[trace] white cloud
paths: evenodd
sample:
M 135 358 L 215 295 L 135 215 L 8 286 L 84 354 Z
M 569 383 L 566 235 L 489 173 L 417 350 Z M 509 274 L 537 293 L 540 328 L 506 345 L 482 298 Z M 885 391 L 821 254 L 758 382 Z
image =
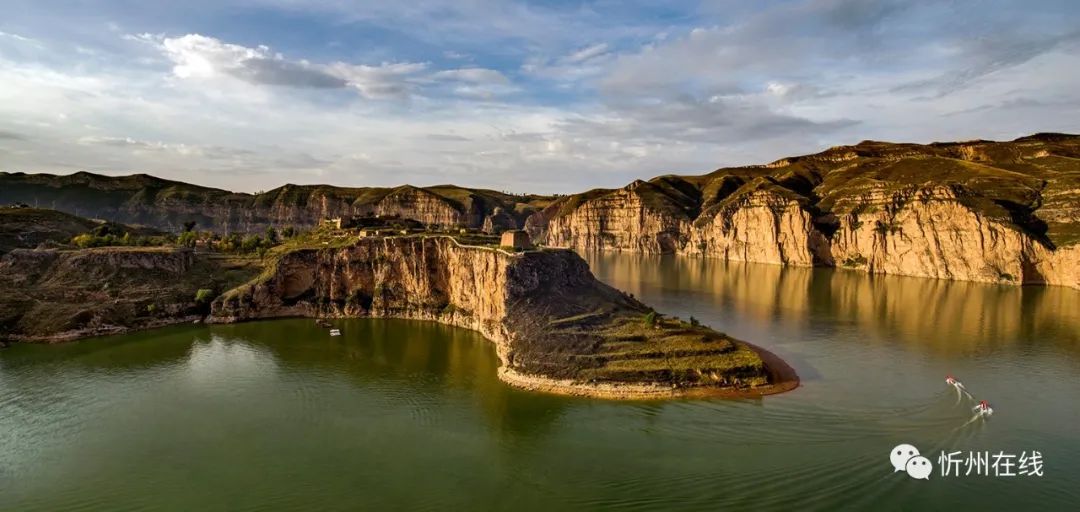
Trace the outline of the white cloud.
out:
M 172 73 L 180 79 L 209 80 L 224 78 L 238 80 L 255 85 L 285 86 L 299 88 L 330 89 L 351 87 L 368 99 L 406 98 L 415 86 L 413 80 L 429 66 L 425 63 L 406 62 L 369 65 L 340 62 L 317 64 L 302 60 L 288 59 L 280 53 L 275 53 L 267 46 L 248 47 L 224 42 L 219 39 L 198 34 L 190 34 L 175 38 L 143 34 L 135 38 L 155 44 L 173 64 Z
M 32 31 L 19 19 L 7 25 L 42 41 L 36 49 L 9 35 L 0 35 L 0 138 L 7 170 L 142 172 L 240 190 L 266 189 L 285 182 L 325 182 L 344 185 L 436 184 L 448 182 L 523 191 L 570 192 L 668 172 L 697 172 L 728 164 L 757 163 L 865 138 L 920 141 L 1017 136 L 1029 131 L 1073 131 L 1080 101 L 1075 17 L 1032 10 L 973 10 L 963 3 L 836 0 L 726 3 L 716 17 L 708 4 L 679 18 L 651 18 L 630 8 L 613 11 L 489 0 L 392 2 L 241 0 L 285 17 L 301 10 L 321 15 L 296 18 L 304 33 L 276 34 L 253 17 L 235 29 L 197 35 L 170 4 L 159 4 L 161 21 L 123 17 L 125 30 L 166 30 L 165 34 L 128 36 L 142 45 L 117 40 L 119 27 L 103 28 L 98 14 L 89 21 L 48 13 L 48 24 Z M 203 19 L 237 11 L 237 3 L 191 0 Z M 237 44 L 236 34 L 261 43 Z
M 433 78 L 475 83 L 507 84 L 509 81 L 506 76 L 500 72 L 495 70 L 483 68 L 463 68 L 441 71 L 434 74 Z
M 609 47 L 607 43 L 599 43 L 581 49 L 565 57 L 563 60 L 568 63 L 575 64 L 581 63 L 604 54 L 607 53 Z
M 23 36 L 17 34 L 0 31 L 0 37 L 10 38 L 11 39 L 22 42 L 34 42 L 34 39 Z

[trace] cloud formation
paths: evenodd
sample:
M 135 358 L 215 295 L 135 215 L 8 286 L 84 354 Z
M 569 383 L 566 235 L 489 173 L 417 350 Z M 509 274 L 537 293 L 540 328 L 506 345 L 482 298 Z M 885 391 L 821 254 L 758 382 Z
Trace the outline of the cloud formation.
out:
M 724 165 L 756 163 L 865 139 L 920 141 L 1016 137 L 1033 131 L 1080 131 L 1080 5 L 1064 0 L 1049 0 L 1036 9 L 1002 0 L 913 1 L 807 0 L 760 2 L 678 0 L 662 3 L 631 0 L 625 3 L 419 0 L 415 2 L 256 0 L 168 2 L 74 4 L 60 14 L 32 0 L 11 0 L 0 33 L 0 160 L 4 170 L 145 172 L 232 189 L 267 189 L 286 182 L 326 182 L 347 185 L 433 184 L 450 182 L 520 191 L 569 192 L 672 172 L 702 172 Z

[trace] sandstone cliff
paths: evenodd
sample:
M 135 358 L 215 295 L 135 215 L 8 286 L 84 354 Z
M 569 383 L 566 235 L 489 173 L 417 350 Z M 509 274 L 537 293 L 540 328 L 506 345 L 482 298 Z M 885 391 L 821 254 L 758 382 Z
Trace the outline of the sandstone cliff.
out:
M 377 188 L 349 188 L 320 185 L 287 185 L 259 194 L 236 193 L 141 175 L 111 177 L 82 172 L 64 176 L 0 172 L 0 204 L 23 203 L 36 207 L 49 208 L 81 216 L 152 227 L 175 232 L 186 222 L 195 221 L 198 228 L 223 232 L 261 232 L 268 226 L 311 227 L 325 218 L 375 215 L 405 217 L 429 225 L 448 227 L 479 227 L 498 207 L 517 224 L 550 201 L 545 196 L 519 196 L 481 189 L 471 189 L 453 186 Z
M 283 252 L 264 275 L 216 299 L 209 321 L 224 322 L 287 316 L 371 316 L 432 320 L 477 330 L 494 342 L 503 365 L 502 377 L 517 384 L 540 378 L 549 383 L 563 379 L 571 383 L 637 385 L 641 388 L 670 395 L 673 384 L 680 387 L 723 386 L 760 386 L 769 383 L 769 369 L 749 346 L 708 329 L 671 319 L 646 322 L 650 310 L 640 302 L 594 279 L 583 259 L 568 250 L 529 251 L 513 254 L 489 247 L 465 246 L 450 237 L 407 236 L 363 239 L 344 247 L 299 249 Z
M 665 176 L 616 190 L 598 190 L 561 199 L 526 220 L 527 229 L 537 242 L 583 250 L 607 249 L 703 255 L 729 260 L 805 266 L 836 266 L 878 273 L 1013 284 L 1051 284 L 1079 287 L 1080 261 L 1080 136 L 1041 133 L 1009 142 L 979 141 L 923 145 L 870 142 L 834 148 L 818 154 L 784 159 L 767 165 L 724 169 L 702 176 Z

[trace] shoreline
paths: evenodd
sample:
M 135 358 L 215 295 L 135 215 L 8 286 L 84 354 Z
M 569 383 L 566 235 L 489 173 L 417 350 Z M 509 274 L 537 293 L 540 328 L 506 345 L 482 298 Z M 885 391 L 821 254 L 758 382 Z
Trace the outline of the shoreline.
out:
M 746 388 L 698 386 L 690 387 L 678 387 L 657 382 L 650 383 L 584 382 L 571 379 L 559 379 L 521 373 L 509 367 L 502 356 L 500 342 L 488 334 L 459 322 L 447 321 L 424 315 L 382 316 L 315 316 L 298 314 L 239 320 L 205 317 L 198 323 L 202 325 L 242 323 L 292 318 L 319 319 L 372 319 L 385 318 L 432 322 L 476 332 L 495 346 L 499 361 L 496 373 L 500 381 L 518 390 L 606 400 L 656 400 L 686 398 L 755 398 L 789 392 L 799 387 L 800 381 L 794 369 L 773 353 L 757 345 L 739 340 L 757 353 L 765 364 L 771 383 L 767 385 Z M 103 328 L 72 331 L 42 337 L 13 339 L 7 343 L 52 344 L 65 343 L 106 336 L 129 334 L 135 332 L 153 330 L 180 324 L 191 324 L 196 317 L 189 316 L 140 326 Z
M 64 331 L 48 335 L 35 336 L 13 335 L 6 339 L 0 339 L 0 348 L 6 340 L 8 346 L 15 344 L 33 344 L 48 345 L 80 341 L 94 338 L 129 334 L 185 324 L 202 323 L 203 316 L 195 315 L 189 315 L 183 317 L 160 319 L 154 321 L 132 326 L 124 326 L 114 325 Z
M 626 383 L 604 382 L 593 383 L 576 381 L 572 379 L 557 379 L 521 373 L 501 363 L 497 370 L 498 379 L 513 387 L 521 390 L 569 396 L 609 400 L 654 400 L 686 398 L 756 398 L 788 392 L 798 388 L 801 381 L 793 368 L 773 353 L 756 345 L 739 340 L 753 350 L 762 358 L 772 382 L 767 385 L 747 388 L 699 386 L 689 387 L 678 387 L 665 385 L 661 383 Z

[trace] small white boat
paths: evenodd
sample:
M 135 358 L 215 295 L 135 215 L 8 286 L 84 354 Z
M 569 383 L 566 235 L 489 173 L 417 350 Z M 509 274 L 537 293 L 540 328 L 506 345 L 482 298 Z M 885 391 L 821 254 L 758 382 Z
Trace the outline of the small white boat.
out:
M 333 336 L 339 336 L 341 335 L 341 331 L 338 329 L 331 329 L 330 331 L 330 335 Z

